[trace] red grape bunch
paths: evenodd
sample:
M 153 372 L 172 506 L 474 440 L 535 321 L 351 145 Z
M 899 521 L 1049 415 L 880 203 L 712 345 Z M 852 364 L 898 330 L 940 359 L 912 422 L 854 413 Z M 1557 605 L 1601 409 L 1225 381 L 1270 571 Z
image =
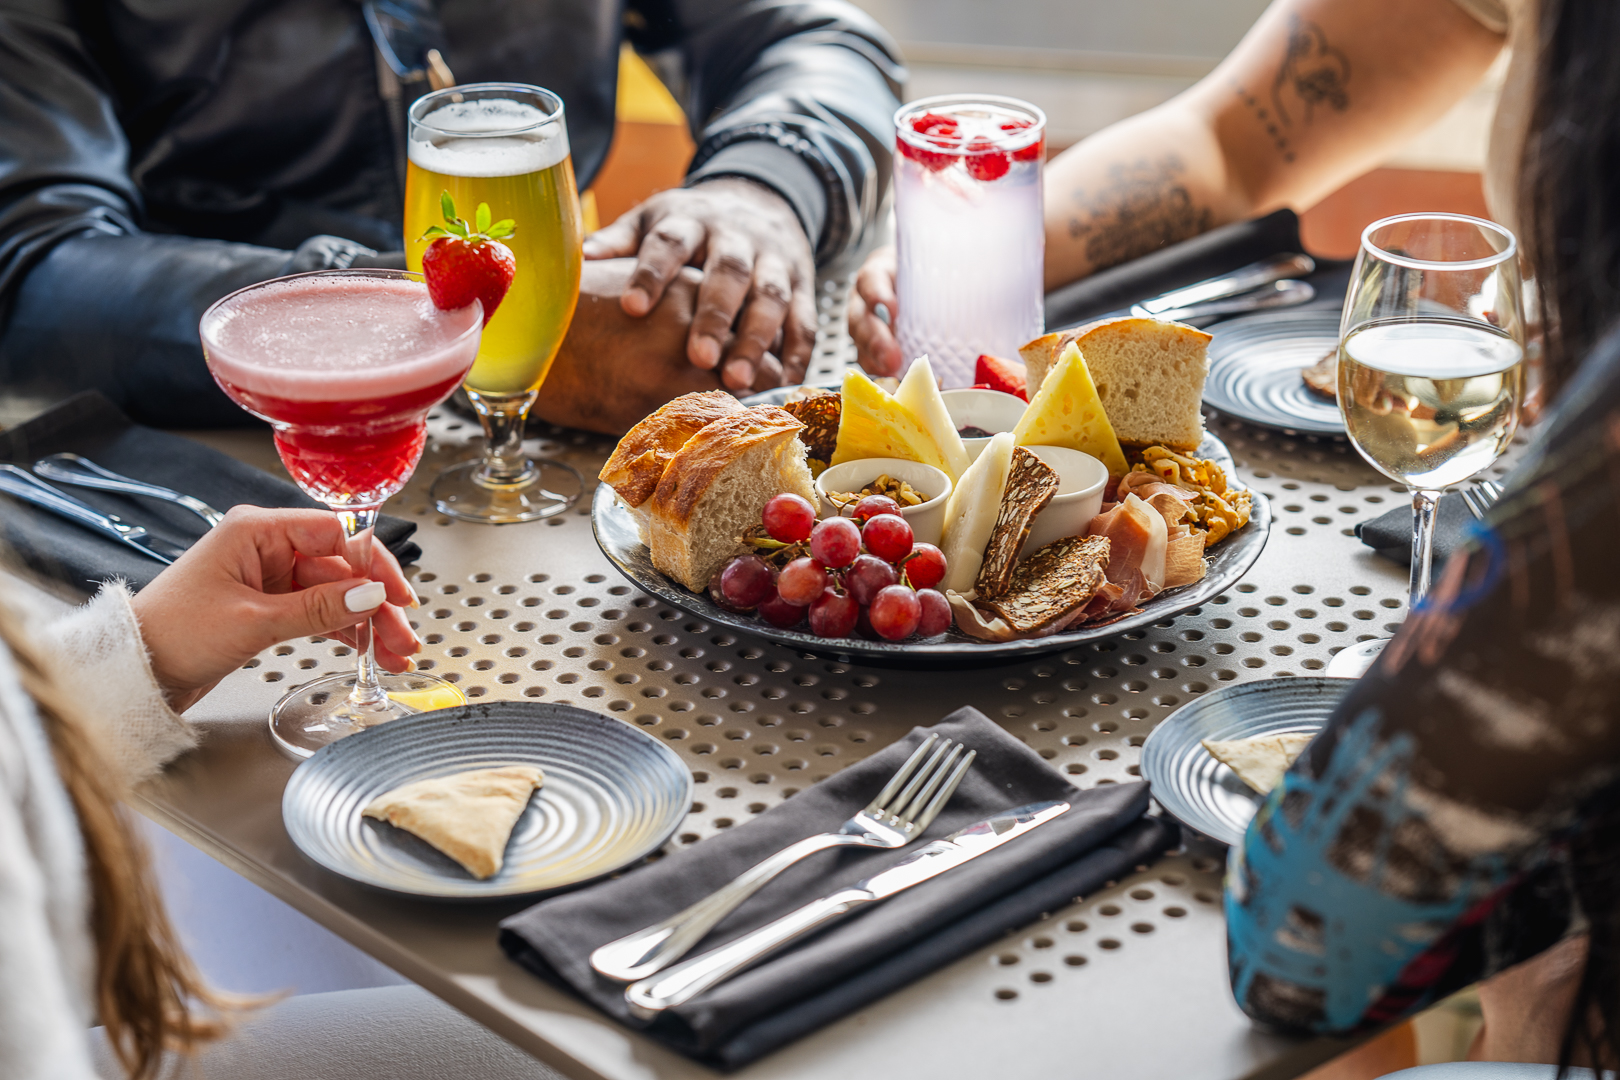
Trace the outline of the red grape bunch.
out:
M 726 564 L 710 583 L 709 594 L 719 605 L 738 612 L 755 611 L 771 625 L 788 630 L 807 622 L 812 633 L 820 637 L 847 637 L 853 634 L 896 642 L 915 636 L 932 637 L 946 632 L 953 619 L 947 598 L 936 587 L 946 574 L 946 560 L 937 546 L 917 542 L 896 501 L 881 495 L 866 496 L 855 505 L 852 517 L 833 517 L 817 522 L 813 505 L 803 497 L 786 492 L 770 499 L 761 513 L 764 536 L 749 540 L 757 554 L 739 555 Z

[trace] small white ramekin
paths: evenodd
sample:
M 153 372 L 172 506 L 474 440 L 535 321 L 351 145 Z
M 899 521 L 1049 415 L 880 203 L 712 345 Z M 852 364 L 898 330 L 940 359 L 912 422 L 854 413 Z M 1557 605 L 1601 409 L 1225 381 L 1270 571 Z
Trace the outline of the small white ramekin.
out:
M 901 508 L 901 514 L 911 526 L 916 541 L 938 545 L 942 536 L 946 502 L 952 490 L 952 482 L 947 474 L 935 467 L 905 459 L 883 458 L 865 458 L 827 467 L 815 481 L 821 518 L 835 516 L 839 512 L 826 496 L 827 491 L 838 493 L 857 492 L 884 474 L 907 483 L 917 492 L 932 495 L 927 501 L 915 506 Z
M 993 434 L 1013 430 L 1021 418 L 1026 407 L 1025 402 L 1016 396 L 998 391 L 968 388 L 943 391 L 942 395 L 949 416 L 958 429 L 972 425 Z M 971 460 L 975 460 L 990 441 L 989 437 L 977 438 L 964 438 L 963 442 Z
M 1106 466 L 1095 457 L 1067 447 L 1029 445 L 1028 449 L 1057 472 L 1060 485 L 1058 492 L 1035 519 L 1019 557 L 1022 560 L 1053 541 L 1083 533 L 1090 522 L 1099 512 L 1109 476 Z

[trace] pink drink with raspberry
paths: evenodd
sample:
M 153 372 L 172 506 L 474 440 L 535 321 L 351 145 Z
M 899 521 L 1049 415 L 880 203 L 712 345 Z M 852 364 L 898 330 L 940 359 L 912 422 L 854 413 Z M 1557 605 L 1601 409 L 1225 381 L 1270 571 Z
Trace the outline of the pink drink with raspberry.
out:
M 894 172 L 897 237 L 898 338 L 906 363 L 925 354 L 947 388 L 972 385 L 976 357 L 983 353 L 1014 359 L 1017 347 L 1044 332 L 1042 174 L 1045 117 L 1038 108 L 1008 97 L 952 95 L 913 101 L 896 113 L 897 145 Z
M 217 382 L 235 402 L 273 425 L 277 449 L 290 474 L 308 494 L 332 507 L 375 507 L 399 490 L 412 473 L 424 448 L 427 411 L 444 400 L 461 383 L 477 355 L 483 318 L 478 303 L 451 312 L 435 309 L 421 280 L 359 273 L 300 275 L 245 290 L 221 301 L 207 312 L 200 328 L 209 366 Z

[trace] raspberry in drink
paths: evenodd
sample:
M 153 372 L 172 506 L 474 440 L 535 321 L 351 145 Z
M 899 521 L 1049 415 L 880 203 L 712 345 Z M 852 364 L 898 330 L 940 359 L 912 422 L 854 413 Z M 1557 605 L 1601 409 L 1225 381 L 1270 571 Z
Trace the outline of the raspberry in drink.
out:
M 897 334 L 905 363 L 925 354 L 947 388 L 970 386 L 979 354 L 1014 357 L 1018 346 L 1042 334 L 1044 234 L 1041 198 L 1045 116 L 1036 107 L 1007 97 L 954 95 L 917 100 L 896 113 L 897 151 L 894 163 L 898 305 Z
M 273 424 L 277 449 L 290 474 L 310 495 L 331 506 L 376 506 L 399 490 L 413 471 L 424 447 L 426 413 L 459 386 L 477 354 L 481 313 L 476 305 L 453 311 L 435 309 L 423 284 L 412 279 L 341 273 L 299 276 L 255 287 L 222 301 L 203 319 L 202 334 L 211 371 L 222 388 L 240 406 Z

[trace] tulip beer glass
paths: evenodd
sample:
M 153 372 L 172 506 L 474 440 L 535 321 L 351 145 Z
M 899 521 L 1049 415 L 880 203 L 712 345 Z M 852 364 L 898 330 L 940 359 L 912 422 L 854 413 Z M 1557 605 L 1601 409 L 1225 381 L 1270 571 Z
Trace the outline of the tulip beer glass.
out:
M 528 521 L 562 512 L 575 502 L 584 486 L 578 473 L 563 462 L 526 458 L 521 447 L 525 419 L 563 340 L 578 299 L 581 268 L 581 217 L 561 99 L 549 91 L 528 85 L 487 83 L 456 86 L 423 96 L 410 107 L 405 222 L 408 267 L 419 272 L 427 245 L 422 233 L 441 222 L 441 197 L 446 191 L 469 221 L 480 202 L 489 204 L 494 220 L 515 219 L 515 234 L 504 240 L 516 257 L 516 277 L 485 329 L 479 354 L 464 386 L 485 430 L 486 448 L 482 459 L 450 467 L 435 480 L 431 494 L 440 512 L 459 519 L 490 523 Z

